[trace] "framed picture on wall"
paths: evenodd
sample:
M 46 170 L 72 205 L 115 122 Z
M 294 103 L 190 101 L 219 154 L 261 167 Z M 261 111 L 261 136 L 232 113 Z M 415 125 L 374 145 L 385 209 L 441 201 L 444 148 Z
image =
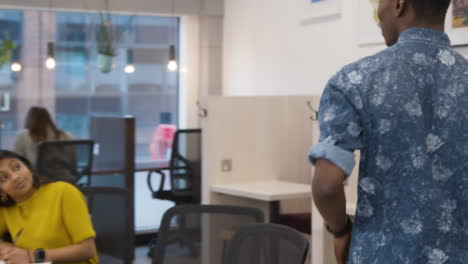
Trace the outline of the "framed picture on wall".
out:
M 358 26 L 358 45 L 362 46 L 369 45 L 377 45 L 384 44 L 384 39 L 382 35 L 380 27 L 378 25 L 378 21 L 377 12 L 379 0 L 358 0 Z M 468 0 L 452 0 L 452 3 L 448 11 L 446 19 L 446 31 L 450 38 L 453 46 L 466 45 L 468 44 Z
M 468 45 L 468 0 L 452 0 L 452 4 L 448 12 L 446 20 L 446 31 L 450 38 L 453 46 L 457 46 L 462 45 Z
M 339 18 L 341 14 L 341 8 L 342 0 L 297 0 L 300 4 L 301 9 L 303 13 L 300 21 L 301 25 L 305 25 L 317 23 Z

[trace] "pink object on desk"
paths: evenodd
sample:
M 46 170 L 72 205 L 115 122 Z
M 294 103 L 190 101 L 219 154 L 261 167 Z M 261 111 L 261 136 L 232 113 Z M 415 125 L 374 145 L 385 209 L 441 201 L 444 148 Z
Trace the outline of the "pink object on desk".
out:
M 177 129 L 175 125 L 169 124 L 161 124 L 158 125 L 153 137 L 152 143 L 150 145 L 151 159 L 156 160 L 166 160 L 170 158 L 170 153 L 175 133 Z

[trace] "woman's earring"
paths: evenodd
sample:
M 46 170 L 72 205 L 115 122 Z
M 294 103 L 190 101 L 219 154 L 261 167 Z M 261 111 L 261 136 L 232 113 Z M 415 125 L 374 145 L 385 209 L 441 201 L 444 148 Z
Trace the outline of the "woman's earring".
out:
M 0 199 L 2 202 L 6 202 L 8 199 L 7 195 L 2 193 L 1 195 L 0 193 Z

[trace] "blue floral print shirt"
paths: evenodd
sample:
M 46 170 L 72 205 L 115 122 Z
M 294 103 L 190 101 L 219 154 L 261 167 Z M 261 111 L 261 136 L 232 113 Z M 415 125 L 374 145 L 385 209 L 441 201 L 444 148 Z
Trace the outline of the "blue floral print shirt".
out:
M 319 114 L 320 130 L 320 140 L 310 151 L 309 158 L 313 164 L 316 159 L 327 159 L 343 170 L 348 177 L 354 165 L 354 150 L 361 150 L 361 157 L 359 171 L 357 208 L 348 263 L 359 264 L 445 264 L 468 264 L 468 61 L 452 49 L 447 35 L 442 32 L 418 28 L 412 28 L 402 33 L 397 43 L 379 53 L 345 67 L 330 80 L 322 95 Z

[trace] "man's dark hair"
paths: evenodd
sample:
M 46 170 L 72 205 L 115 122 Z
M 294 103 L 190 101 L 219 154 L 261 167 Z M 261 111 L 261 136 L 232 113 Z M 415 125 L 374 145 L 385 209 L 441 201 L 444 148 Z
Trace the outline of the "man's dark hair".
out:
M 440 22 L 439 19 L 442 20 L 445 18 L 448 8 L 451 2 L 450 0 L 406 0 L 411 3 L 414 9 L 417 19 L 424 20 L 428 22 L 433 22 L 437 23 Z

